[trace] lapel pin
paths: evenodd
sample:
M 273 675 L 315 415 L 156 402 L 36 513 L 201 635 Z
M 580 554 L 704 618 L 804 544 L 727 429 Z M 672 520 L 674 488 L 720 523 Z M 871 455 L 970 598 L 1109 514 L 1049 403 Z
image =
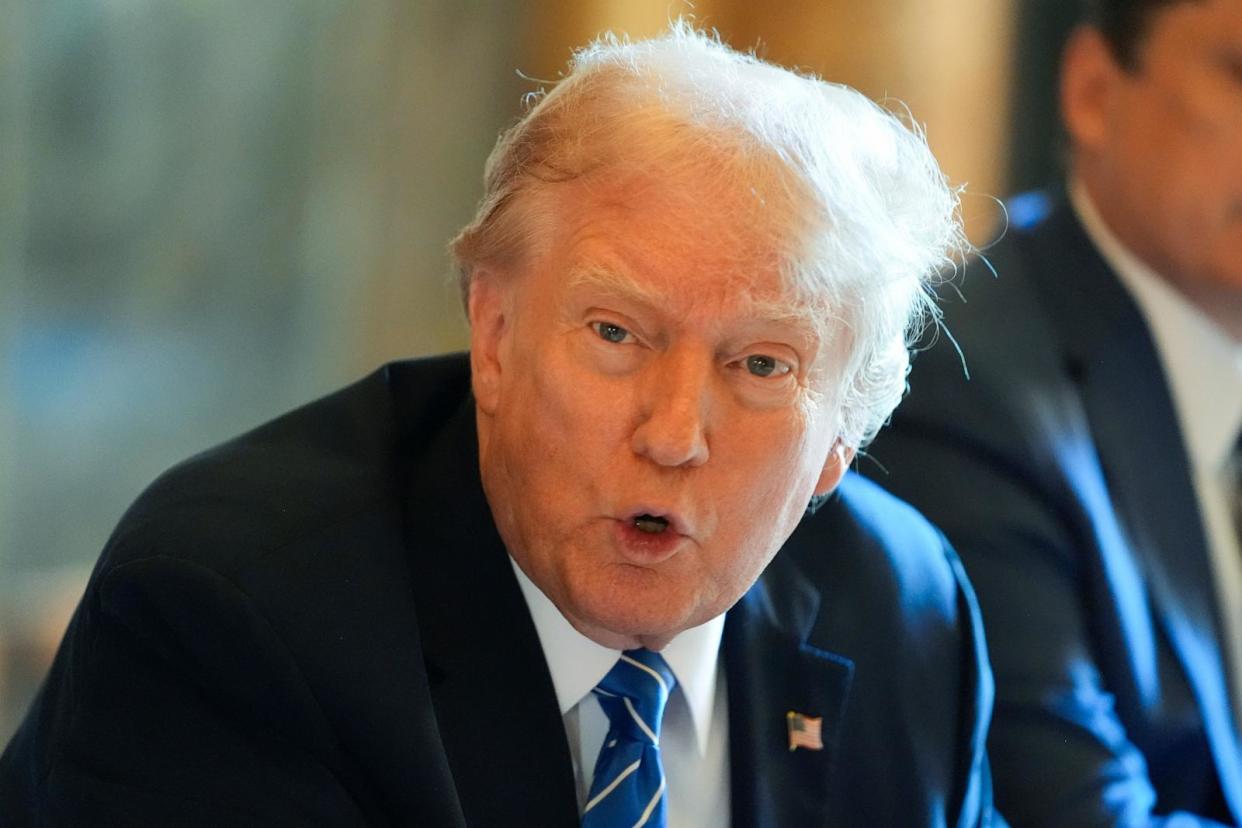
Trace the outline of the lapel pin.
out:
M 823 749 L 822 734 L 822 717 L 811 717 L 795 711 L 788 711 L 786 715 L 789 741 L 789 748 L 791 752 L 800 747 L 804 749 L 817 751 Z

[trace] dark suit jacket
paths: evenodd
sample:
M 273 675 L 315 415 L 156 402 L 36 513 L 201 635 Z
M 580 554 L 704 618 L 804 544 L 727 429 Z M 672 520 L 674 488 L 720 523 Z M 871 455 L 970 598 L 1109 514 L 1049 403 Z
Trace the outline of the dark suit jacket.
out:
M 12 824 L 575 826 L 578 816 L 568 745 L 541 647 L 481 490 L 467 360 L 457 356 L 393 365 L 349 388 L 177 467 L 154 484 L 127 513 L 103 553 L 41 694 L 0 763 L 0 810 Z M 859 478 L 844 483 L 842 494 L 804 521 L 770 568 L 728 616 L 723 642 L 730 711 L 732 809 L 736 825 L 973 825 L 987 817 L 990 793 L 982 747 L 992 694 L 973 597 L 944 538 L 910 509 Z M 785 718 L 788 709 L 823 718 L 824 751 L 788 750 Z
M 1206 543 L 1173 403 L 1149 331 L 1134 302 L 1088 240 L 1062 196 L 1029 195 L 1015 200 L 1009 233 L 988 255 L 996 275 L 980 262 L 969 266 L 960 288 L 966 302 L 945 300 L 947 328 L 964 353 L 969 382 L 957 352 L 946 338 L 915 358 L 910 394 L 872 450 L 879 481 L 916 505 L 948 533 L 979 593 L 997 684 L 997 706 L 989 745 L 999 810 L 1016 825 L 1140 825 L 1178 810 L 1232 824 L 1242 815 L 1242 769 Z

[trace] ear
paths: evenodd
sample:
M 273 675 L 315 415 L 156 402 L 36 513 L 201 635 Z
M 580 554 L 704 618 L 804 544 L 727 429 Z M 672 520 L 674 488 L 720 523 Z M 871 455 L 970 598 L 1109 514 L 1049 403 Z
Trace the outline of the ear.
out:
M 838 438 L 833 443 L 814 491 L 815 496 L 826 495 L 835 489 L 848 469 L 856 453 L 854 448 L 848 447 Z
M 470 342 L 470 354 L 472 374 L 472 389 L 479 408 L 486 414 L 494 414 L 499 401 L 503 363 L 503 344 L 510 327 L 509 292 L 499 276 L 488 269 L 479 269 L 472 275 L 467 302 L 467 311 L 471 329 Z
M 1081 26 L 1071 34 L 1064 51 L 1061 64 L 1060 90 L 1062 118 L 1076 152 L 1099 153 L 1105 149 L 1114 101 L 1126 76 L 1125 70 L 1117 63 L 1109 46 L 1098 30 L 1089 26 Z

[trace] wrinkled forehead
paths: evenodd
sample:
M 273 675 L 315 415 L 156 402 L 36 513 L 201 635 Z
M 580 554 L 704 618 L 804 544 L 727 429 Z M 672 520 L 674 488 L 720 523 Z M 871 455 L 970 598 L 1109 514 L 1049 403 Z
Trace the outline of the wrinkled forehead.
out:
M 688 157 L 686 164 L 646 165 L 619 165 L 573 181 L 547 185 L 543 207 L 553 223 L 546 242 L 568 248 L 591 243 L 634 258 L 663 260 L 635 262 L 640 267 L 670 264 L 710 275 L 718 285 L 762 297 L 766 301 L 792 301 L 779 274 L 789 271 L 806 246 L 807 224 L 788 187 L 756 175 L 753 168 L 740 170 L 724 161 L 715 164 L 710 158 Z
M 690 317 L 714 318 L 722 324 L 780 329 L 804 339 L 828 340 L 829 302 L 826 296 L 808 295 L 805 283 L 793 276 L 807 250 L 797 213 L 782 206 L 777 198 L 740 180 L 684 169 L 671 171 L 584 179 L 550 185 L 538 209 L 544 213 L 540 260 L 558 273 L 566 288 L 581 289 Z
M 717 226 L 709 229 L 718 237 L 733 229 L 745 229 L 752 240 L 773 230 L 785 234 L 797 223 L 797 217 L 815 209 L 819 200 L 810 182 L 779 150 L 734 125 L 690 124 L 671 112 L 637 113 L 634 118 L 589 128 L 577 125 L 568 144 L 537 167 L 528 169 L 527 192 L 553 196 L 572 217 L 586 209 L 650 214 L 675 213 L 687 230 L 705 222 L 719 225 L 722 217 L 744 219 L 747 228 Z

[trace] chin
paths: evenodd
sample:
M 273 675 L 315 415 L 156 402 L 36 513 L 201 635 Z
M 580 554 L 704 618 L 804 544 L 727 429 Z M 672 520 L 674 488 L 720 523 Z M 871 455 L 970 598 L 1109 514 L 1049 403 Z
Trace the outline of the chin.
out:
M 605 586 L 599 589 L 571 590 L 567 606 L 572 614 L 587 630 L 629 638 L 659 634 L 671 629 L 676 633 L 678 622 L 685 617 L 685 612 L 678 612 L 650 590 L 639 590 Z
M 685 630 L 703 623 L 726 609 L 722 607 L 718 612 L 711 612 L 709 607 L 705 607 L 703 597 L 692 590 L 687 590 L 671 583 L 660 584 L 654 588 L 650 585 L 627 585 L 614 583 L 596 584 L 596 589 L 581 591 L 572 603 L 577 618 L 590 629 L 581 630 L 590 637 L 608 635 L 629 640 L 668 640 Z
M 644 607 L 639 604 L 628 603 L 623 600 L 623 596 L 617 595 L 603 602 L 594 602 L 584 607 L 580 617 L 593 628 L 601 632 L 624 638 L 645 638 L 672 637 L 694 624 L 688 621 L 686 613 Z

